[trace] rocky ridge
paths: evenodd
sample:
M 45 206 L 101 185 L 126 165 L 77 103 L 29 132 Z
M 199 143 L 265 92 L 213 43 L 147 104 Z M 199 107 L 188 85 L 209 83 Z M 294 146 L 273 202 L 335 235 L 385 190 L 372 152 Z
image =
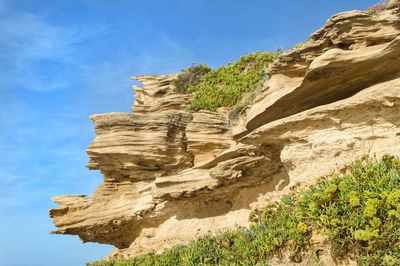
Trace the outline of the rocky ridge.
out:
M 313 34 L 307 42 L 284 54 L 268 68 L 269 77 L 255 103 L 244 111 L 237 121 L 230 121 L 226 112 L 190 112 L 185 108 L 192 95 L 175 93 L 173 82 L 177 75 L 132 77 L 142 83 L 144 87 L 135 87 L 135 102 L 131 113 L 114 113 L 91 116 L 95 125 L 96 137 L 87 150 L 90 169 L 100 170 L 105 180 L 90 198 L 84 195 L 60 196 L 52 199 L 61 206 L 50 210 L 50 215 L 58 229 L 53 233 L 79 235 L 82 241 L 111 244 L 117 247 L 112 256 L 130 256 L 141 252 L 158 251 L 177 243 L 182 243 L 211 231 L 237 226 L 247 226 L 250 211 L 285 193 L 294 184 L 308 185 L 314 182 L 314 177 L 331 173 L 334 169 L 340 169 L 363 153 L 400 155 L 400 20 L 399 1 L 390 1 L 387 10 L 379 13 L 363 11 L 350 11 L 333 16 L 322 29 Z

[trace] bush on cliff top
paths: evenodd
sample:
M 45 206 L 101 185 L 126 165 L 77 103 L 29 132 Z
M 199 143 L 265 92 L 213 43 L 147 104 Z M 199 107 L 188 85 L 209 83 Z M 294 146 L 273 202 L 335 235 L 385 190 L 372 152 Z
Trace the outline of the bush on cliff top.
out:
M 213 111 L 220 107 L 233 107 L 238 103 L 244 93 L 249 92 L 261 84 L 265 77 L 265 72 L 266 68 L 270 62 L 277 58 L 278 53 L 270 52 L 257 52 L 242 56 L 238 61 L 215 69 L 210 70 L 207 66 L 203 65 L 193 66 L 184 71 L 179 75 L 175 84 L 178 92 L 182 93 L 186 92 L 193 93 L 194 97 L 188 108 L 195 111 L 203 109 Z
M 204 64 L 199 64 L 197 65 L 193 65 L 190 67 L 182 71 L 174 81 L 175 88 L 177 93 L 187 93 L 189 86 L 194 86 L 200 83 L 201 82 L 201 78 L 210 71 L 211 71 L 211 68 Z
M 131 259 L 94 263 L 95 266 L 127 265 L 268 265 L 268 258 L 280 252 L 290 252 L 290 258 L 295 261 L 299 261 L 306 250 L 312 250 L 311 235 L 316 234 L 327 236 L 332 244 L 332 251 L 336 258 L 343 258 L 347 257 L 357 260 L 359 265 L 400 265 L 400 160 L 392 156 L 386 155 L 379 160 L 365 156 L 351 164 L 344 173 L 340 174 L 335 173 L 328 177 L 321 178 L 316 184 L 305 191 L 294 191 L 290 194 L 283 197 L 281 201 L 270 205 L 262 211 L 251 214 L 253 223 L 249 229 L 242 228 L 213 235 L 207 235 L 186 245 L 181 245 L 170 249 L 159 255 L 153 254 L 139 256 Z

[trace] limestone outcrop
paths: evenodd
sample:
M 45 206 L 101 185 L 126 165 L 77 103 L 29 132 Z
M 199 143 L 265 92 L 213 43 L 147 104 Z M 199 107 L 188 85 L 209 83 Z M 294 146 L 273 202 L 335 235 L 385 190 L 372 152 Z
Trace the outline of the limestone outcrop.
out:
M 96 137 L 87 150 L 89 158 L 88 169 L 100 170 L 105 180 L 91 197 L 83 195 L 53 197 L 60 206 L 49 211 L 57 228 L 53 233 L 78 235 L 85 242 L 107 243 L 116 246 L 115 256 L 129 256 L 143 252 L 158 251 L 178 243 L 183 243 L 206 233 L 236 226 L 248 226 L 250 211 L 283 194 L 294 184 L 310 185 L 315 178 L 341 168 L 364 153 L 380 155 L 384 153 L 400 155 L 400 15 L 398 1 L 392 1 L 385 12 L 375 13 L 364 11 L 350 11 L 333 16 L 322 29 L 313 34 L 307 42 L 282 55 L 267 70 L 269 77 L 255 103 L 243 112 L 237 121 L 230 121 L 225 112 L 189 111 L 186 107 L 192 95 L 176 93 L 173 82 L 177 75 L 148 76 L 134 76 L 144 86 L 135 88 L 135 102 L 131 113 L 116 113 L 93 115 Z

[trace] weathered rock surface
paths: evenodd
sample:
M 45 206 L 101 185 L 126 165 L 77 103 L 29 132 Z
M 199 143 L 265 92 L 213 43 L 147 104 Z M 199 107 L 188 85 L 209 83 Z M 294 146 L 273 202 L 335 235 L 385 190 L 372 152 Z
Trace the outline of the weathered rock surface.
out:
M 380 155 L 384 153 L 400 155 L 400 23 L 398 2 L 393 0 L 386 11 L 376 14 L 360 11 L 342 13 L 332 17 L 322 29 L 313 34 L 307 42 L 283 55 L 268 68 L 269 78 L 254 105 L 248 108 L 235 125 L 224 115 L 207 111 L 191 112 L 185 108 L 192 95 L 174 93 L 173 81 L 176 75 L 133 77 L 143 83 L 143 87 L 135 87 L 136 99 L 132 113 L 112 113 L 92 116 L 96 131 L 96 138 L 88 148 L 89 168 L 100 170 L 105 180 L 90 198 L 83 195 L 54 197 L 53 201 L 62 205 L 49 211 L 58 230 L 53 233 L 79 235 L 80 240 L 111 244 L 117 247 L 113 255 L 126 256 L 154 250 L 158 251 L 177 243 L 186 242 L 209 231 L 214 232 L 223 228 L 249 225 L 248 216 L 251 210 L 284 193 L 294 183 L 311 184 L 315 177 L 340 169 L 363 153 Z
M 398 0 L 389 0 L 386 6 L 386 9 L 393 9 L 397 8 L 400 9 L 400 1 Z

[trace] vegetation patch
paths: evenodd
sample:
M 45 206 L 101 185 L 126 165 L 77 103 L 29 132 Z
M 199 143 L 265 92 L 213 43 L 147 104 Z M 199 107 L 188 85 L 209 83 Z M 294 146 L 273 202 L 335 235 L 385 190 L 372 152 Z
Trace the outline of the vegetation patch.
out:
M 290 252 L 290 258 L 294 261 L 300 261 L 303 253 L 311 248 L 311 235 L 315 233 L 327 236 L 332 244 L 333 255 L 338 258 L 351 258 L 356 260 L 359 265 L 400 265 L 400 159 L 385 154 L 380 160 L 364 156 L 347 167 L 346 172 L 341 174 L 335 173 L 330 176 L 321 178 L 315 185 L 304 191 L 295 188 L 291 194 L 284 196 L 280 202 L 273 203 L 263 210 L 252 214 L 251 218 L 253 223 L 249 229 L 243 228 L 219 233 L 215 235 L 207 235 L 186 245 L 181 245 L 170 249 L 159 255 L 155 254 L 142 255 L 131 259 L 100 262 L 88 265 L 98 266 L 159 265 L 268 265 L 268 259 L 282 252 Z
M 206 65 L 201 65 L 193 66 L 184 71 L 178 76 L 176 86 L 178 92 L 187 92 L 195 94 L 189 106 L 191 110 L 197 111 L 202 109 L 205 110 L 215 111 L 220 107 L 232 107 L 236 105 L 245 93 L 249 93 L 260 85 L 265 80 L 266 76 L 265 72 L 266 68 L 270 62 L 277 58 L 278 53 L 270 52 L 257 52 L 242 56 L 237 62 L 211 70 Z
M 176 92 L 181 93 L 187 93 L 189 86 L 195 86 L 201 82 L 201 78 L 210 71 L 211 71 L 211 68 L 204 64 L 200 64 L 196 65 L 193 65 L 190 67 L 182 71 L 174 81 Z

